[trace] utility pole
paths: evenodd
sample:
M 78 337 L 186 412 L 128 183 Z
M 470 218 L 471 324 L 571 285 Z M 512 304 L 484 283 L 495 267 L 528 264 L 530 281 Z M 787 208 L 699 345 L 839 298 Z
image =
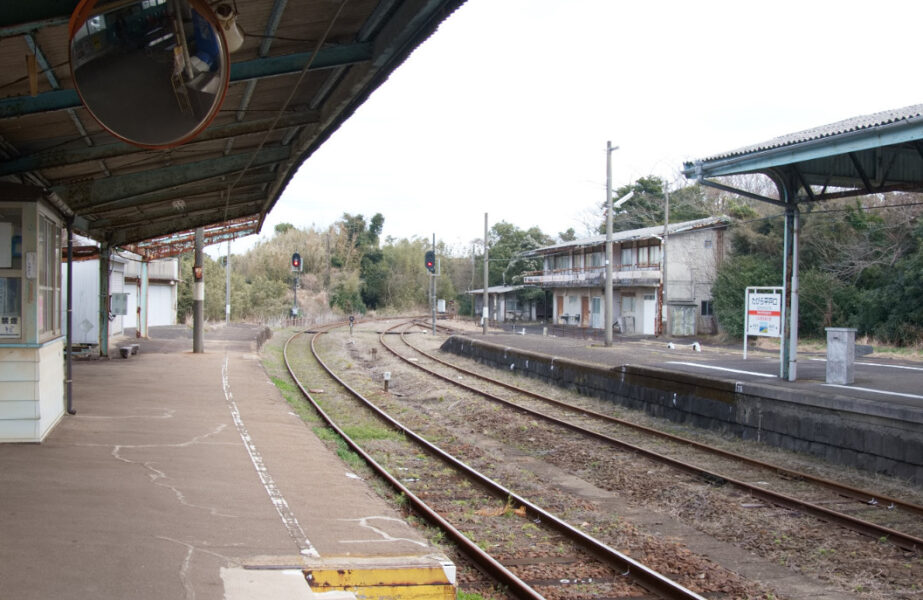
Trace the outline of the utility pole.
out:
M 489 311 L 488 304 L 489 300 L 488 289 L 488 213 L 485 212 L 484 221 L 484 257 L 483 272 L 483 309 L 482 307 L 483 323 L 482 332 L 485 336 L 487 334 Z
M 611 141 L 607 141 L 606 170 L 606 199 L 605 203 L 606 221 L 605 265 L 606 263 L 604 299 L 605 306 L 604 311 L 605 346 L 611 346 L 613 342 L 613 250 L 612 242 L 613 224 L 611 153 L 619 148 L 617 146 L 613 147 Z
M 605 346 L 612 346 L 613 334 L 612 330 L 614 317 L 613 302 L 613 213 L 618 208 L 633 197 L 633 189 L 616 201 L 612 203 L 611 152 L 618 150 L 618 146 L 612 146 L 611 142 L 607 142 L 607 174 L 605 210 L 606 214 L 606 232 L 605 255 L 606 266 L 605 289 Z
M 669 288 L 667 276 L 667 258 L 668 232 L 670 209 L 670 198 L 669 185 L 665 184 L 664 190 L 665 196 L 665 218 L 664 229 L 662 239 L 662 254 L 661 258 L 662 268 L 662 278 L 661 309 L 663 313 L 663 328 L 662 335 L 668 335 L 670 332 L 670 317 L 667 305 L 667 301 L 669 294 Z

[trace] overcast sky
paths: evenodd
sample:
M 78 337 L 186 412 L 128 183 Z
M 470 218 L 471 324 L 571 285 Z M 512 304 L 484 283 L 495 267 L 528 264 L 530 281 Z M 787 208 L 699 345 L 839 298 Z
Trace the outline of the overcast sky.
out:
M 588 214 L 605 199 L 606 140 L 620 148 L 612 154 L 614 188 L 650 174 L 676 180 L 682 161 L 699 158 L 842 119 L 923 102 L 917 64 L 923 4 L 917 0 L 801 0 L 747 1 L 467 0 L 300 169 L 265 222 L 261 236 L 270 238 L 279 222 L 324 228 L 345 213 L 385 216 L 383 236 L 437 238 L 461 249 L 482 236 L 485 211 L 491 224 L 504 220 L 524 229 L 535 225 L 551 236 L 572 227 L 583 235 Z M 234 242 L 232 252 L 241 253 L 257 239 L 256 235 Z

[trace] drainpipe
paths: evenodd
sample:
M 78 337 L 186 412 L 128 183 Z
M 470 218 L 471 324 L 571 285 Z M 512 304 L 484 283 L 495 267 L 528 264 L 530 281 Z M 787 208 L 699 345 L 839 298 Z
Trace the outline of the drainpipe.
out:
M 72 324 L 73 302 L 72 292 L 73 286 L 73 218 L 67 220 L 67 279 L 66 322 L 66 372 L 65 376 L 66 392 L 66 410 L 69 415 L 75 415 L 76 411 L 73 406 L 72 381 Z

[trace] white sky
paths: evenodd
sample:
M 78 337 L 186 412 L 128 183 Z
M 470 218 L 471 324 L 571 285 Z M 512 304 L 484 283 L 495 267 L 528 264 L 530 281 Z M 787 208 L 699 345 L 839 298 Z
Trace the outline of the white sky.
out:
M 385 216 L 383 236 L 437 238 L 461 250 L 482 236 L 485 211 L 491 225 L 503 219 L 521 228 L 537 226 L 551 236 L 572 226 L 582 236 L 586 214 L 605 199 L 606 140 L 620 147 L 612 156 L 614 189 L 651 173 L 674 181 L 683 162 L 850 117 L 923 102 L 918 63 L 923 4 L 917 0 L 775 0 L 771 2 L 634 0 L 470 0 L 444 23 L 300 169 L 265 222 L 262 237 L 271 237 L 278 222 L 323 228 L 345 213 Z M 258 239 L 253 235 L 234 242 L 232 252 L 242 253 Z

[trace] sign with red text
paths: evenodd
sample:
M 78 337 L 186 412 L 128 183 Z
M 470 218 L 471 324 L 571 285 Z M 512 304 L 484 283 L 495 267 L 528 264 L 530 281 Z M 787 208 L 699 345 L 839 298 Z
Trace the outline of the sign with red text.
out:
M 746 335 L 773 337 L 782 337 L 782 293 L 749 293 L 747 296 Z

